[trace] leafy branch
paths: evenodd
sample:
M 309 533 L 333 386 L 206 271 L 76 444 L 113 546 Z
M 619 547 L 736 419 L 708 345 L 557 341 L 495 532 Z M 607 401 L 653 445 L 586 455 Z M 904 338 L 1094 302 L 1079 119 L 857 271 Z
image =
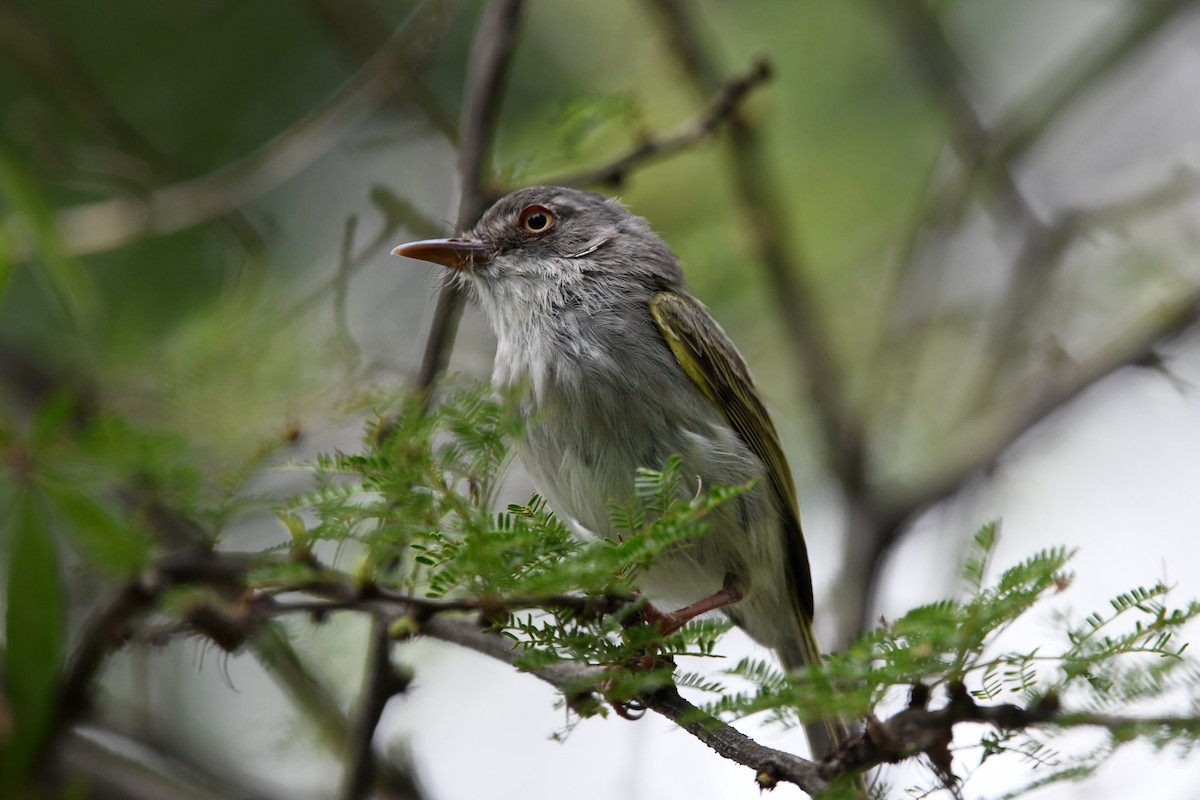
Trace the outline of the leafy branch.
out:
M 495 479 L 521 426 L 510 399 L 472 390 L 457 392 L 427 415 L 419 398 L 406 398 L 391 414 L 386 436 L 374 421 L 365 428 L 363 452 L 330 454 L 288 468 L 309 473 L 313 487 L 276 504 L 284 541 L 263 554 L 192 550 L 147 555 L 70 660 L 74 665 L 62 708 L 83 702 L 106 654 L 130 641 L 153 644 L 184 636 L 201 636 L 230 652 L 275 636 L 274 619 L 302 614 L 320 622 L 338 611 L 365 614 L 375 622 L 378 687 L 365 694 L 380 703 L 409 685 L 388 656 L 389 643 L 423 635 L 470 647 L 552 683 L 580 717 L 648 710 L 665 716 L 721 754 L 753 769 L 760 786 L 790 781 L 810 794 L 841 792 L 860 770 L 925 755 L 940 785 L 953 786 L 961 769 L 949 747 L 962 723 L 983 723 L 993 730 L 976 740 L 981 760 L 1007 755 L 1058 764 L 1043 738 L 1072 727 L 1097 726 L 1110 730 L 1110 744 L 1078 758 L 1057 779 L 1089 776 L 1122 744 L 1140 738 L 1191 749 L 1200 733 L 1197 716 L 1129 715 L 1132 706 L 1184 693 L 1196 697 L 1200 674 L 1177 637 L 1200 613 L 1200 603 L 1170 606 L 1168 587 L 1157 585 L 1119 593 L 1106 611 L 1077 621 L 1056 617 L 1067 643 L 1056 653 L 1006 649 L 1003 638 L 1015 623 L 1070 587 L 1069 551 L 1045 549 L 990 579 L 999 527 L 987 524 L 975 535 L 963 565 L 965 597 L 928 604 L 880 625 L 822 663 L 790 676 L 765 662 L 746 660 L 724 671 L 724 679 L 675 669 L 679 656 L 718 657 L 726 624 L 701 620 L 667 636 L 643 621 L 643 601 L 634 590 L 638 574 L 663 554 L 705 533 L 707 515 L 747 487 L 713 487 L 697 494 L 681 480 L 678 459 L 638 475 L 632 503 L 612 510 L 621 538 L 586 542 L 575 539 L 538 498 L 493 514 Z M 736 731 L 730 723 L 756 713 L 787 727 L 831 712 L 866 722 L 862 733 L 817 762 L 763 746 Z M 372 764 L 358 759 L 346 785 L 367 786 Z M 337 543 L 340 565 L 319 559 L 322 542 Z M 381 707 L 363 708 L 356 725 L 378 717 Z M 697 706 L 680 691 L 715 698 Z M 893 698 L 903 689 L 910 700 L 897 710 Z M 749 682 L 752 691 L 733 691 L 730 682 Z

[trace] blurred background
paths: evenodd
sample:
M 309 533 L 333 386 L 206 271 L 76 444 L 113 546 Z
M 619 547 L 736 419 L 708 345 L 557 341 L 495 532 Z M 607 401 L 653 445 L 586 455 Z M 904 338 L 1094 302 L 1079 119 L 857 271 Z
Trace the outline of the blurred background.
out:
M 227 551 L 258 551 L 287 541 L 262 501 L 305 486 L 287 462 L 358 446 L 367 389 L 410 386 L 420 373 L 437 298 L 434 269 L 388 255 L 396 243 L 450 232 L 471 211 L 459 199 L 567 179 L 616 193 L 680 254 L 692 287 L 743 350 L 771 407 L 796 475 L 817 585 L 819 634 L 834 648 L 862 627 L 957 590 L 959 555 L 982 522 L 1002 519 L 1001 565 L 1056 544 L 1081 548 L 1061 610 L 1090 613 L 1119 591 L 1164 580 L 1183 598 L 1200 595 L 1195 539 L 1200 530 L 1200 201 L 1200 4 L 1178 0 L 558 1 L 224 0 L 0 0 L 0 557 L 4 558 L 8 697 L 0 707 L 0 742 L 10 735 L 40 665 L 9 646 L 60 625 L 67 649 L 41 655 L 61 662 L 144 556 L 199 528 Z M 66 785 L 97 797 L 347 798 L 341 740 L 370 659 L 369 624 L 342 614 L 319 626 L 289 621 L 285 636 L 227 653 L 197 640 L 144 635 L 105 661 L 86 713 L 60 738 L 51 763 Z M 752 776 L 659 719 L 570 721 L 548 686 L 475 654 L 421 640 L 394 648 L 415 682 L 387 705 L 373 741 L 383 761 L 374 797 L 758 797 Z M 1194 797 L 1200 766 L 1148 748 L 1125 751 L 1092 784 L 1054 787 L 1039 796 L 1124 797 L 1153 778 L 1157 797 Z M 482 175 L 462 173 L 459 150 L 473 147 L 461 114 L 484 84 L 468 68 L 506 12 L 517 16 Z M 619 183 L 588 184 L 588 174 L 650 141 L 699 130 L 711 99 L 767 59 L 771 80 L 750 89 L 712 135 L 624 170 Z M 490 373 L 493 342 L 479 311 L 467 307 L 448 353 L 448 373 L 481 379 Z M 969 796 L 995 796 L 1038 777 L 1031 762 L 986 763 L 963 751 Z M 766 743 L 804 753 L 803 734 L 749 723 L 743 728 Z M 1050 619 L 1009 633 L 1026 650 L 1054 631 Z M 19 541 L 34 526 L 62 537 L 58 554 Z M 729 658 L 765 653 L 731 633 Z M 514 467 L 508 499 L 526 500 L 530 487 Z M 914 768 L 892 780 L 898 788 L 933 782 Z

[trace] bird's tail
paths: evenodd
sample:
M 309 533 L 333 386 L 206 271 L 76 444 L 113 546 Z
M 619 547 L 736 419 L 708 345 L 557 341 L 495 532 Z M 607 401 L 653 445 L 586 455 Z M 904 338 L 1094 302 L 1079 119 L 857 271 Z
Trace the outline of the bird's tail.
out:
M 778 648 L 778 654 L 784 668 L 790 672 L 803 668 L 811 664 L 820 664 L 821 650 L 810 620 L 801 612 L 796 614 L 798 625 L 798 635 Z M 820 760 L 833 751 L 835 747 L 851 738 L 853 734 L 850 724 L 843 718 L 835 714 L 827 714 L 819 720 L 806 723 L 805 729 L 814 760 Z

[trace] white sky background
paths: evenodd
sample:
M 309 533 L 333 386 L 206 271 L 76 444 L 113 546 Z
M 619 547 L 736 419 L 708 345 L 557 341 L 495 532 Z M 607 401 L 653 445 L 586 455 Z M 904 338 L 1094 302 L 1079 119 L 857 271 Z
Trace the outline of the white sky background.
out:
M 1163 579 L 1177 587 L 1177 600 L 1200 596 L 1200 345 L 1194 335 L 1167 353 L 1171 378 L 1149 370 L 1127 369 L 1092 389 L 1013 448 L 994 475 L 957 501 L 927 514 L 900 547 L 887 569 L 879 612 L 890 616 L 955 591 L 956 542 L 990 518 L 1004 520 L 996 566 L 1004 566 L 1047 546 L 1078 546 L 1077 580 L 1062 600 L 1081 615 L 1104 607 L 1112 594 Z M 562 744 L 548 740 L 566 721 L 549 686 L 481 656 L 425 641 L 398 648 L 398 658 L 416 667 L 413 690 L 389 704 L 377 741 L 390 748 L 408 749 L 431 800 L 471 797 L 605 799 L 760 798 L 750 770 L 722 761 L 689 736 L 651 715 L 636 724 L 615 718 L 583 721 Z M 1175 31 L 1153 56 L 1084 104 L 1029 162 L 1021 181 L 1043 208 L 1115 199 L 1155 184 L 1180 169 L 1200 170 L 1200 24 Z M 263 700 L 278 692 L 250 658 L 233 658 L 221 669 L 214 654 L 197 670 L 198 654 L 189 644 L 150 656 L 124 654 L 114 693 L 140 688 L 145 660 L 171 659 L 189 693 L 163 678 L 154 683 L 157 700 L 195 724 L 196 745 L 238 763 L 294 796 L 327 797 L 338 781 L 332 760 L 320 754 L 281 696 L 266 715 Z M 317 164 L 298 180 L 320 189 L 301 204 L 292 185 L 278 200 L 274 217 L 293 229 L 297 259 L 332 265 L 344 215 L 360 211 L 369 220 L 362 187 L 382 175 L 406 185 L 439 185 L 429 175 L 445 174 L 440 196 L 426 198 L 433 217 L 452 217 L 455 201 L 454 156 L 443 144 L 397 154 L 338 154 Z M 383 254 L 351 284 L 350 319 L 363 350 L 400 375 L 418 358 L 430 312 L 432 268 L 424 271 Z M 984 94 L 999 107 L 1074 41 L 1088 8 L 1098 24 L 1117 3 L 1062 2 L 1030 40 L 983 16 L 962 19 L 957 33 L 983 54 Z M 1124 798 L 1152 787 L 1156 798 L 1192 798 L 1200 778 L 1200 759 L 1132 751 L 1108 766 L 1096 781 L 1044 790 L 1037 797 Z M 361 656 L 361 626 L 328 625 L 303 646 L 352 698 Z M 468 373 L 488 374 L 489 338 L 478 315 L 467 315 L 453 366 Z M 801 485 L 806 527 L 812 538 L 839 525 L 840 514 L 829 494 Z M 980 773 L 968 786 L 967 797 L 993 796 L 1029 777 L 1028 766 L 1011 760 L 1008 768 Z M 768 745 L 804 752 L 800 731 L 755 730 L 753 723 L 738 726 Z M 818 542 L 812 547 L 819 602 L 835 572 L 828 566 L 838 551 Z M 745 652 L 766 653 L 736 632 L 723 641 L 732 665 Z M 341 431 L 314 443 L 319 449 L 357 444 Z M 1023 645 L 1051 629 L 1036 622 L 1016 631 Z M 241 737 L 227 737 L 230 721 L 242 718 Z M 781 787 L 773 797 L 800 797 L 795 787 Z M 325 253 L 310 248 L 313 237 L 323 236 Z M 1200 276 L 1192 250 L 1190 273 Z

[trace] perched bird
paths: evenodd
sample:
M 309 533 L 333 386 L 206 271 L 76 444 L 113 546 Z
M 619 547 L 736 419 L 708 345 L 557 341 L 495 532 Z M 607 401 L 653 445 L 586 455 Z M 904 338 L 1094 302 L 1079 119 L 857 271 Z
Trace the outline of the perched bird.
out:
M 776 432 L 740 353 L 702 303 L 689 294 L 677 257 L 645 221 L 603 195 L 563 187 L 542 186 L 518 190 L 494 203 L 474 229 L 460 238 L 419 241 L 399 246 L 392 253 L 440 264 L 482 305 L 498 338 L 493 377 L 498 384 L 524 386 L 523 411 L 530 426 L 516 449 L 534 484 L 557 513 L 591 535 L 612 536 L 608 507 L 631 499 L 638 467 L 660 468 L 671 455 L 678 455 L 691 486 L 740 485 L 758 479 L 753 489 L 720 506 L 711 517 L 711 531 L 661 558 L 641 579 L 641 589 L 652 598 L 688 605 L 659 619 L 669 629 L 716 607 L 758 642 L 775 650 L 786 669 L 818 661 L 821 653 L 812 628 L 814 605 L 810 569 L 792 477 Z M 812 753 L 822 757 L 845 731 L 836 717 L 807 727 Z

